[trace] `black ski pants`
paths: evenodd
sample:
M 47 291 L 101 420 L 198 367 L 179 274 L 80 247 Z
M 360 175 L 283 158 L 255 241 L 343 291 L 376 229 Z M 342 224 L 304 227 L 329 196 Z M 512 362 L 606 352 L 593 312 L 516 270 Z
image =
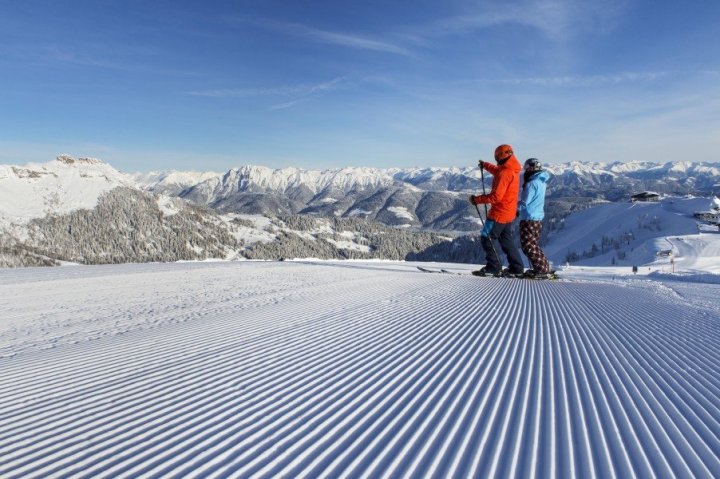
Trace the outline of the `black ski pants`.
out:
M 493 220 L 487 220 L 484 228 L 481 234 L 481 243 L 485 252 L 486 260 L 486 269 L 488 272 L 495 273 L 502 271 L 502 263 L 497 253 L 497 244 L 494 239 L 499 240 L 500 246 L 508 259 L 509 267 L 509 271 L 514 274 L 519 274 L 524 272 L 524 266 L 520 253 L 514 241 L 513 223 L 498 223 Z

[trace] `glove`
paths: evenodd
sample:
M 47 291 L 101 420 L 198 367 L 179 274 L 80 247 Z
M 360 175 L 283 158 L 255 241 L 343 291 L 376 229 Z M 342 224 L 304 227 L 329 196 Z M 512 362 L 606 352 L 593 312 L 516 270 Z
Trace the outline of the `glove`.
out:
M 485 169 L 485 162 L 481 160 L 478 162 L 478 166 L 481 170 L 484 169 Z
M 469 197 L 469 201 L 473 204 L 476 205 L 481 204 L 480 197 L 481 196 L 472 195 Z

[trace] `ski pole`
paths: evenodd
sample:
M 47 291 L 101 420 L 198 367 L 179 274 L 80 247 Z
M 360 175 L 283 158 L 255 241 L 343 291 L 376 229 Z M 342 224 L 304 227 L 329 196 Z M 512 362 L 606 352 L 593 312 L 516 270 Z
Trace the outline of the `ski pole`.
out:
M 473 205 L 475 206 L 477 212 L 483 228 L 484 230 L 485 224 L 485 223 L 482 217 L 481 213 L 477 204 Z
M 492 234 L 492 231 L 488 231 L 488 238 L 490 242 L 492 250 L 496 257 L 500 260 L 500 258 L 497 253 L 495 246 L 494 241 Z M 482 225 L 484 231 L 485 226 L 485 222 L 483 220 L 482 215 L 479 208 L 477 204 L 474 204 L 475 207 Z
M 480 170 L 481 168 L 481 182 L 483 194 L 484 196 L 486 193 L 484 179 L 484 169 L 481 165 Z M 487 207 L 487 203 L 484 204 L 484 205 L 486 217 L 487 217 L 488 211 Z
M 488 238 L 490 242 L 492 250 L 494 254 L 498 261 L 500 261 L 500 258 L 495 247 L 494 240 L 492 235 L 492 231 L 488 231 Z M 481 178 L 483 194 L 484 196 L 485 194 L 484 173 L 484 169 L 481 165 Z M 477 204 L 474 204 L 484 230 L 485 228 L 485 223 L 483 220 L 481 213 Z M 487 217 L 487 203 L 484 203 L 485 212 Z M 486 260 L 487 263 L 487 257 Z

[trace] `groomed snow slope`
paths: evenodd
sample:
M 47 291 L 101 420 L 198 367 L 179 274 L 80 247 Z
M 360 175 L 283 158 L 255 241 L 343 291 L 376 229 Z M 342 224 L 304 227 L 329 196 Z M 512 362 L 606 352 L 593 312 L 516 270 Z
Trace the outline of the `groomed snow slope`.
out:
M 698 221 L 692 217 L 694 212 L 707 209 L 712 200 L 704 198 L 681 197 L 667 197 L 659 202 L 637 203 L 623 202 L 602 204 L 571 215 L 567 220 L 564 228 L 550 234 L 548 243 L 544 250 L 548 257 L 558 265 L 564 263 L 568 253 L 573 252 L 580 254 L 591 250 L 593 243 L 600 249 L 603 237 L 619 242 L 625 259 L 616 258 L 618 251 L 609 246 L 604 249 L 609 252 L 592 257 L 578 259 L 573 264 L 597 266 L 610 266 L 614 257 L 617 264 L 632 265 L 640 265 L 654 262 L 658 251 L 672 248 L 665 238 L 673 236 L 698 234 Z M 627 242 L 627 234 L 631 235 L 631 240 Z M 716 236 L 717 228 L 713 229 Z
M 684 299 L 658 282 L 646 280 L 547 282 L 420 273 L 413 264 L 345 262 L 243 262 L 0 270 L 0 477 L 441 477 L 716 477 L 720 476 L 720 321 L 718 311 Z M 720 285 L 702 284 L 703 292 L 717 297 Z

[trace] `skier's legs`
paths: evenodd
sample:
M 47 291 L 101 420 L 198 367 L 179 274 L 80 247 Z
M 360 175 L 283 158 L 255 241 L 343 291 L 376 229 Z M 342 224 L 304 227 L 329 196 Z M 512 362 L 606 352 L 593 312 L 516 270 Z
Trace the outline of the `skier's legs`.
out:
M 500 243 L 503 251 L 507 257 L 509 265 L 509 269 L 511 273 L 516 274 L 523 273 L 524 269 L 522 259 L 514 241 L 513 227 L 513 223 L 508 223 L 504 224 L 498 224 L 498 234 Z
M 502 269 L 502 264 L 496 253 L 496 248 L 494 244 L 496 222 L 492 220 L 487 220 L 481 234 L 481 243 L 485 252 L 486 262 L 485 268 L 487 272 L 494 273 L 499 273 Z
M 521 246 L 524 253 L 530 261 L 536 274 L 545 274 L 550 272 L 550 267 L 549 262 L 543 252 L 539 245 L 539 241 L 542 229 L 542 222 L 538 221 L 524 220 L 520 222 L 520 228 Z
M 535 235 L 533 230 L 533 226 L 530 221 L 526 220 L 521 220 L 519 224 L 521 246 L 523 253 L 533 262 L 531 258 L 535 239 Z

